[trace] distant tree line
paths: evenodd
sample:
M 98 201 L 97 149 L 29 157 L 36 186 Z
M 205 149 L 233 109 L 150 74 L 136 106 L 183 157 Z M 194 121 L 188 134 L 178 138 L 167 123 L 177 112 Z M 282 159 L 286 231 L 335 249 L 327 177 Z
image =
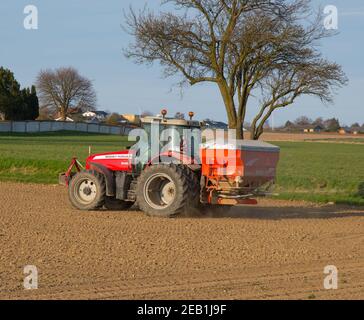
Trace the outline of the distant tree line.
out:
M 28 88 L 21 89 L 20 84 L 16 80 L 13 73 L 8 69 L 0 67 L 0 120 L 12 120 L 16 121 L 29 120 L 35 120 L 39 115 L 39 103 L 35 86 Z
M 301 131 L 305 129 L 314 128 L 320 128 L 321 131 L 334 132 L 338 131 L 344 127 L 350 129 L 354 131 L 360 131 L 364 132 L 364 122 L 361 126 L 359 123 L 354 123 L 350 126 L 345 126 L 340 123 L 339 119 L 336 118 L 324 119 L 320 117 L 315 120 L 313 120 L 306 116 L 302 116 L 293 121 L 287 121 L 285 125 L 276 130 L 289 131 Z

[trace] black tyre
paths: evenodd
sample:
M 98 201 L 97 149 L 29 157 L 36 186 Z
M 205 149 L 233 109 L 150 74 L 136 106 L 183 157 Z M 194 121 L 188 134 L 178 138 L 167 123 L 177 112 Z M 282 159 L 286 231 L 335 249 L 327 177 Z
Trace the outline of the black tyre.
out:
M 106 189 L 105 180 L 103 175 L 95 171 L 83 171 L 76 174 L 72 179 L 70 183 L 68 192 L 70 201 L 72 205 L 76 208 L 80 210 L 87 210 L 85 211 L 96 210 L 102 208 L 105 202 L 106 196 Z
M 105 209 L 112 211 L 122 211 L 130 209 L 134 204 L 135 203 L 131 202 L 124 201 L 109 197 L 106 197 L 106 199 L 104 205 Z
M 137 194 L 137 201 L 140 209 L 151 216 L 164 217 L 174 217 L 193 208 L 192 193 L 197 188 L 193 185 L 195 180 L 190 178 L 187 171 L 184 167 L 171 164 L 166 165 L 163 164 L 147 167 L 138 179 Z
M 198 209 L 200 205 L 200 188 L 201 190 L 200 181 L 200 174 L 201 173 L 192 171 L 189 167 L 185 166 L 181 166 L 181 167 L 184 171 L 184 173 L 188 179 L 189 186 L 190 196 L 191 207 Z

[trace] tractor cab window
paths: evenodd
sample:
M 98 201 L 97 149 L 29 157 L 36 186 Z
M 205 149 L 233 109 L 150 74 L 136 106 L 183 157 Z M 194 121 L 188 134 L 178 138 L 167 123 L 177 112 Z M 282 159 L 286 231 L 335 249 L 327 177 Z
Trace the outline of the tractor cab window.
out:
M 195 148 L 199 146 L 199 142 L 201 134 L 200 129 L 192 127 L 176 125 L 171 125 L 160 123 L 155 123 L 156 125 L 149 123 L 144 123 L 143 127 L 146 131 L 149 138 L 150 145 L 159 139 L 160 151 L 168 145 L 168 151 L 175 151 L 180 152 L 191 153 L 192 158 L 195 152 Z

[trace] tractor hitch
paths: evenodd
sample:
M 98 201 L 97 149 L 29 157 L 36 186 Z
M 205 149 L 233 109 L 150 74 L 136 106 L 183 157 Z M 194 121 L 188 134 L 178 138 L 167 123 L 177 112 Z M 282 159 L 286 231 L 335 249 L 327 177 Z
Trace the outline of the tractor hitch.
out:
M 72 178 L 75 174 L 73 171 L 74 168 L 76 168 L 77 172 L 79 172 L 83 169 L 84 169 L 83 165 L 79 162 L 77 158 L 73 158 L 69 167 L 65 173 L 61 173 L 59 176 L 59 184 L 61 185 L 68 186 Z

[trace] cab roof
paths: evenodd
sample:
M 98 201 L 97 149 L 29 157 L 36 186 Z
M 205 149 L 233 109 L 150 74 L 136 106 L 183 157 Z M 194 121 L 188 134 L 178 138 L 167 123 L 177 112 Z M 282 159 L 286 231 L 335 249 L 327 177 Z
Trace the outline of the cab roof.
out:
M 148 117 L 150 116 L 142 118 L 141 117 L 141 121 L 144 125 L 144 123 L 155 123 L 159 122 L 160 124 L 174 126 L 180 126 L 191 127 L 200 128 L 201 126 L 200 122 L 199 121 L 180 119 L 176 119 L 157 117 Z

